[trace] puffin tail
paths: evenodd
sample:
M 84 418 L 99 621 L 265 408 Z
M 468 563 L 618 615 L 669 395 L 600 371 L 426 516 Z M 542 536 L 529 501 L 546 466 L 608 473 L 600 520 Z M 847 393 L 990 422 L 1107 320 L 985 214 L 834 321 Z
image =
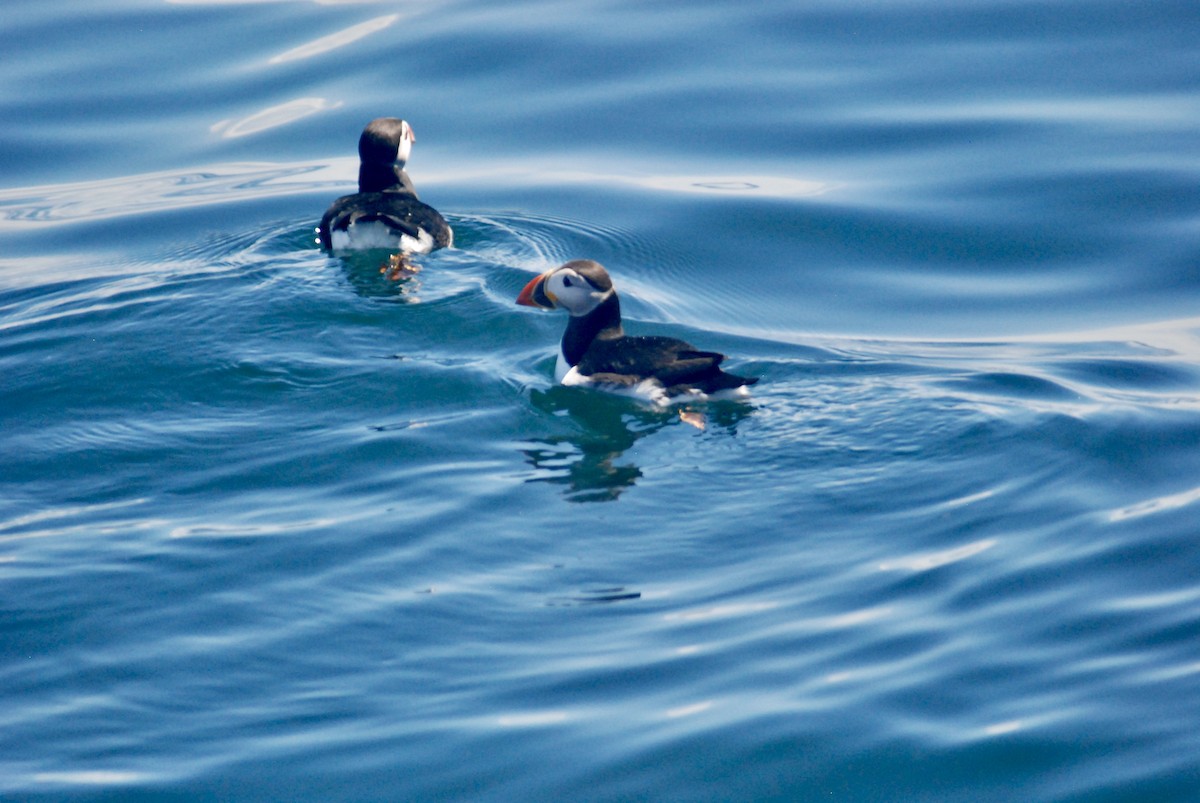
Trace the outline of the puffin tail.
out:
M 722 371 L 718 371 L 713 383 L 713 391 L 732 389 L 739 387 L 753 385 L 759 381 L 759 377 L 745 377 L 729 373 Z

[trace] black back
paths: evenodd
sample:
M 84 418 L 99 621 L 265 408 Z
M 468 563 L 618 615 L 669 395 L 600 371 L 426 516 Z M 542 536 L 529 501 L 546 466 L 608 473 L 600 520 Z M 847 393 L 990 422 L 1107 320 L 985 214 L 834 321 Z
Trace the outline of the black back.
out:
M 413 195 L 397 192 L 371 192 L 348 195 L 336 200 L 324 214 L 319 227 L 319 235 L 322 246 L 327 249 L 331 248 L 331 231 L 346 229 L 351 223 L 381 221 L 399 233 L 415 238 L 419 236 L 418 229 L 424 229 L 433 237 L 435 249 L 449 246 L 452 240 L 452 232 L 444 217 L 435 209 L 419 200 Z

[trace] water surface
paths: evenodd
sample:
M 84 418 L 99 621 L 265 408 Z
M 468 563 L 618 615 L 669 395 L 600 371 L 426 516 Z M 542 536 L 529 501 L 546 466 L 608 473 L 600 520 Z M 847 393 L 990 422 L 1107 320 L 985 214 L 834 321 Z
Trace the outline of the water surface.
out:
M 728 3 L 262 3 L 126 1 L 96 9 L 11 3 L 0 36 L 0 243 L 0 797 L 18 799 L 621 799 L 1188 800 L 1200 786 L 1197 504 L 1200 500 L 1200 253 L 1196 10 L 1191 3 Z M 734 370 L 762 377 L 750 403 L 699 407 L 705 426 L 628 401 L 552 385 L 561 318 L 512 304 L 533 274 L 577 256 L 601 260 L 617 281 L 630 331 L 670 334 L 728 354 Z M 388 282 L 378 254 L 332 257 L 317 250 L 312 229 L 328 202 L 353 185 L 357 132 L 378 115 L 404 115 L 418 132 L 409 175 L 456 229 L 456 248 L 424 257 L 415 279 Z

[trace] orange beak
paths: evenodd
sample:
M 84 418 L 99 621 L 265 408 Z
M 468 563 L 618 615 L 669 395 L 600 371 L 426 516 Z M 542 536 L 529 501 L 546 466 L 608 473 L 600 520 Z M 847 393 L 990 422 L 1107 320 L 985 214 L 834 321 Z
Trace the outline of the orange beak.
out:
M 550 271 L 537 277 L 528 282 L 516 299 L 516 304 L 545 309 L 552 309 L 556 306 L 554 297 L 545 291 L 544 283 L 550 274 Z

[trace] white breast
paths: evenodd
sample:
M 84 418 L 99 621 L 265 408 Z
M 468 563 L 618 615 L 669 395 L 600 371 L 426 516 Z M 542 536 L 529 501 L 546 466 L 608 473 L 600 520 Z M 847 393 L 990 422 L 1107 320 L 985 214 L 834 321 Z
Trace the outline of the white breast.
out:
M 583 384 L 582 378 L 574 368 L 568 364 L 566 357 L 560 348 L 557 358 L 555 368 L 555 380 L 562 384 Z M 567 382 L 567 376 L 572 373 L 573 373 L 577 380 L 573 382 Z

